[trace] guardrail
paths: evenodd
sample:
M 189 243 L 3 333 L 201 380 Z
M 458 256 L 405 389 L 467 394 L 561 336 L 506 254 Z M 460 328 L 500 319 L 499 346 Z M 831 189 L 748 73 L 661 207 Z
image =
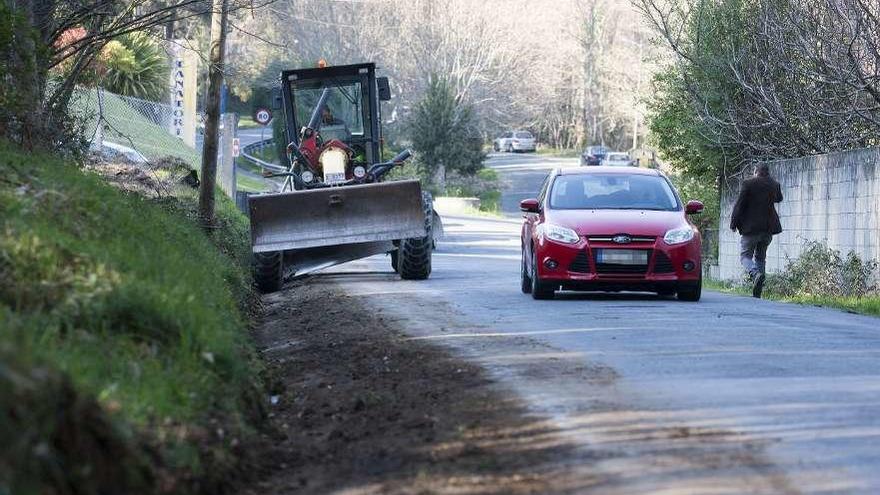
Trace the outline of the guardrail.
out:
M 240 154 L 241 158 L 259 167 L 275 172 L 286 172 L 287 168 L 281 165 L 268 162 L 255 157 L 253 153 L 260 151 L 267 146 L 274 146 L 274 139 L 265 139 L 248 145 L 243 147 Z

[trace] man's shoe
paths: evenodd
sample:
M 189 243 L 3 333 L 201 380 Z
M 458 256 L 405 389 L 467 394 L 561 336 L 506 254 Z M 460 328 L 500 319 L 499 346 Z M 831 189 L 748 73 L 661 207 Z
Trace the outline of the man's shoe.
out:
M 752 294 L 753 292 L 753 297 L 757 298 L 761 298 L 762 293 L 764 284 L 766 277 L 764 273 L 758 273 L 754 278 L 753 289 Z

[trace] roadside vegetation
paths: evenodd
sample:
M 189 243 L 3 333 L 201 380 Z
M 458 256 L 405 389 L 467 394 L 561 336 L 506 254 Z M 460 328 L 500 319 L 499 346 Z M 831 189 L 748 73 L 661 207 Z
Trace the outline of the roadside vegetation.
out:
M 826 244 L 815 241 L 806 241 L 805 246 L 800 256 L 795 259 L 788 259 L 783 270 L 777 273 L 768 274 L 763 296 L 772 299 L 812 305 L 832 307 L 852 312 L 880 316 L 880 292 L 877 285 L 878 275 L 878 262 L 874 260 L 865 260 L 852 252 L 845 254 L 830 248 Z M 741 294 L 751 294 L 751 285 L 745 280 L 740 282 L 714 283 L 717 288 Z
M 50 154 L 26 152 L 0 141 L 0 354 L 0 445 L 0 493 L 219 493 L 261 414 L 258 374 L 261 368 L 250 349 L 246 316 L 252 299 L 246 221 L 228 200 L 219 200 L 216 228 L 208 234 L 197 225 L 195 192 L 187 187 L 159 187 L 156 181 L 168 171 L 154 170 L 151 177 L 136 173 L 129 184 L 149 195 L 112 188 L 98 175 Z M 126 171 L 110 174 L 113 180 L 125 180 Z

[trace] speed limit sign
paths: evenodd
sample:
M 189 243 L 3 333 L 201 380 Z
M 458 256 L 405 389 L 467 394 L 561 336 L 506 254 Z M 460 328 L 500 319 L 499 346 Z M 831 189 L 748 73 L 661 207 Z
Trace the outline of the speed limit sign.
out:
M 254 121 L 259 124 L 264 126 L 269 124 L 272 119 L 272 115 L 271 111 L 265 108 L 260 108 L 255 111 L 254 116 Z

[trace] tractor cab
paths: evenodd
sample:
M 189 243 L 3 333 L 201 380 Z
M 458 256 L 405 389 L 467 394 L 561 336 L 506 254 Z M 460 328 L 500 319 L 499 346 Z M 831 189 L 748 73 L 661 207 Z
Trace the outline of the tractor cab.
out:
M 313 181 L 294 181 L 295 189 L 305 189 L 365 178 L 361 174 L 380 161 L 382 154 L 382 139 L 380 123 L 380 101 L 390 99 L 387 77 L 376 78 L 375 63 L 289 70 L 281 72 L 281 99 L 286 122 L 286 139 L 295 148 L 291 162 L 296 160 L 299 151 L 304 155 L 296 172 L 301 176 L 306 171 L 306 178 L 312 177 Z M 321 156 L 330 151 L 325 160 Z

